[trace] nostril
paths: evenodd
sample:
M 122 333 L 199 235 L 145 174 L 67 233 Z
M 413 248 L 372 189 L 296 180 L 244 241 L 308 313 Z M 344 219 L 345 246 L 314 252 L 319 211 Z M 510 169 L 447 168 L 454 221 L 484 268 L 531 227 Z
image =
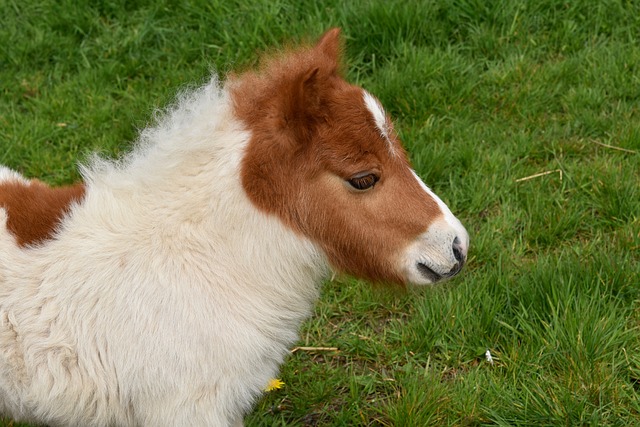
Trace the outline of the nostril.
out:
M 455 259 L 460 263 L 464 262 L 465 256 L 465 255 L 462 251 L 460 241 L 457 236 L 453 242 L 452 248 Z

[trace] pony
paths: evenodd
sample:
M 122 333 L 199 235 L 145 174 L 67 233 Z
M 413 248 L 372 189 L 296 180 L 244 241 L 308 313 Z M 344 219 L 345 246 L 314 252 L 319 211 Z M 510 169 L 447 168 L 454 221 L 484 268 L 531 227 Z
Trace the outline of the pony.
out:
M 140 135 L 131 152 L 115 162 L 96 157 L 81 168 L 82 183 L 55 189 L 5 168 L 0 169 L 0 414 L 20 420 L 58 426 L 239 426 L 294 344 L 300 323 L 309 316 L 322 284 L 334 271 L 375 282 L 424 285 L 440 282 L 458 273 L 466 261 L 470 238 L 463 225 L 413 171 L 388 115 L 375 96 L 343 79 L 340 29 L 329 30 L 314 44 L 300 46 L 266 58 L 255 70 L 229 75 L 224 83 L 214 76 L 208 84 L 185 93 Z

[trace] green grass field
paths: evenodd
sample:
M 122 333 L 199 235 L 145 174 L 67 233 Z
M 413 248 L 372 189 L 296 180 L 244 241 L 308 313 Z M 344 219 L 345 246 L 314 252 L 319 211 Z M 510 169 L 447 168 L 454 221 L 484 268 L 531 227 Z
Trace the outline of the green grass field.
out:
M 629 426 L 640 425 L 640 2 L 629 0 L 541 0 L 536 2 L 468 0 L 337 1 L 249 0 L 187 2 L 0 0 L 0 163 L 57 185 L 79 179 L 76 165 L 94 151 L 113 157 L 127 151 L 141 128 L 182 89 L 205 82 L 212 69 L 223 73 L 255 64 L 258 51 L 317 36 L 332 25 L 344 28 L 349 79 L 376 94 L 391 114 L 418 173 L 451 207 L 471 233 L 470 259 L 464 272 L 445 286 L 421 289 L 385 289 L 342 277 L 326 284 L 315 314 L 301 329 L 300 347 L 337 347 L 337 351 L 296 351 L 282 368 L 283 389 L 269 392 L 245 421 L 248 426 Z

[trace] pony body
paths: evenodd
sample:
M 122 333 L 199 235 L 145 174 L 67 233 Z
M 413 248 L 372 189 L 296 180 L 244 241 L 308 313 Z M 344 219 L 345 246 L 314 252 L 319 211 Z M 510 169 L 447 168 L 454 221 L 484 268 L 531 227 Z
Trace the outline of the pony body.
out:
M 119 162 L 96 160 L 83 170 L 82 193 L 57 205 L 56 232 L 43 235 L 33 245 L 19 245 L 23 231 L 8 226 L 14 212 L 8 202 L 0 212 L 0 413 L 15 419 L 58 425 L 107 426 L 238 426 L 296 341 L 299 324 L 310 314 L 321 283 L 332 268 L 372 280 L 431 283 L 457 273 L 465 261 L 469 235 L 445 206 L 412 172 L 380 106 L 370 104 L 363 90 L 347 84 L 337 74 L 339 33 L 333 29 L 313 47 L 288 53 L 268 63 L 261 72 L 235 76 L 222 86 L 217 80 L 181 98 L 156 126 L 143 131 L 135 150 Z M 363 230 L 344 209 L 355 207 L 366 221 L 390 223 L 389 229 Z M 386 191 L 408 195 L 405 215 L 385 205 L 394 200 Z M 4 170 L 5 182 L 23 179 Z M 376 232 L 390 241 L 376 241 Z M 287 90 L 278 92 L 278 81 Z M 343 138 L 354 139 L 345 146 Z

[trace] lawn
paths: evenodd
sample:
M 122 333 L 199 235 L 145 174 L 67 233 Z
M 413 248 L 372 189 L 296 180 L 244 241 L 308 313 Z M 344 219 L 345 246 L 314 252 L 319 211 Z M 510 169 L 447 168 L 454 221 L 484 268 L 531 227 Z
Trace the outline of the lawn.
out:
M 169 104 L 177 92 L 206 81 L 212 70 L 223 74 L 255 65 L 259 51 L 318 36 L 329 27 L 343 28 L 348 79 L 376 94 L 391 114 L 418 173 L 464 223 L 471 235 L 470 259 L 464 272 L 443 287 L 390 289 L 342 277 L 327 282 L 314 316 L 302 328 L 298 348 L 282 368 L 283 388 L 267 393 L 246 420 L 247 426 L 482 426 L 632 426 L 640 423 L 640 2 L 620 0 L 541 0 L 537 2 L 468 0 L 337 1 L 249 0 L 191 2 L 0 0 L 0 163 L 56 185 L 78 180 L 77 165 L 95 151 L 112 158 L 128 151 L 139 130 L 152 120 L 155 110 Z

